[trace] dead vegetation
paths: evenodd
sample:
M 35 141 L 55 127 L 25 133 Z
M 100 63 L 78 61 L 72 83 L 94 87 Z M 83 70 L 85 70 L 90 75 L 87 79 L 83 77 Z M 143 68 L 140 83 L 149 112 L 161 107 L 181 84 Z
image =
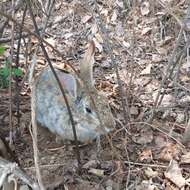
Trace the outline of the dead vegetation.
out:
M 33 189 L 67 189 L 78 190 L 83 189 L 120 190 L 124 189 L 151 190 L 189 189 L 189 165 L 190 161 L 189 144 L 190 139 L 189 112 L 190 97 L 189 92 L 189 69 L 190 65 L 189 54 L 189 35 L 190 11 L 189 0 L 158 0 L 154 1 L 146 0 L 131 1 L 127 0 L 90 1 L 82 0 L 33 1 L 21 0 L 16 1 L 2 0 L 0 4 L 0 113 L 1 138 L 10 144 L 10 149 L 4 146 L 4 142 L 0 143 L 0 156 L 5 159 L 0 159 L 0 187 L 7 184 L 7 177 L 15 181 L 14 185 L 18 183 L 21 189 L 26 184 Z M 102 136 L 100 140 L 100 149 L 95 141 L 89 144 L 61 144 L 56 142 L 55 135 L 41 127 L 37 128 L 37 138 L 33 132 L 35 128 L 31 128 L 30 87 L 29 89 L 28 75 L 31 81 L 31 66 L 35 66 L 34 74 L 37 75 L 49 63 L 68 71 L 73 69 L 77 72 L 88 42 L 92 40 L 96 47 L 94 71 L 95 85 L 98 90 L 104 92 L 109 101 L 116 124 L 115 129 L 106 136 Z M 7 65 L 8 69 L 12 74 L 5 79 L 4 74 L 5 63 L 12 63 Z M 15 75 L 14 68 L 22 70 L 22 76 Z M 12 165 L 15 161 L 19 166 Z M 5 51 L 1 52 L 2 46 Z M 34 18 L 37 24 L 34 24 Z

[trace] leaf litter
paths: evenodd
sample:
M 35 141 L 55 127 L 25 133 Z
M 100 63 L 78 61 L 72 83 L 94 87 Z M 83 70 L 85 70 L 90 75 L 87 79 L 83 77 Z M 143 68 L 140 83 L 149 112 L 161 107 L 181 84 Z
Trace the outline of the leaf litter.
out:
M 139 1 L 135 12 L 129 4 L 127 8 L 123 1 L 97 1 L 103 23 L 108 31 L 110 40 L 113 45 L 113 52 L 116 56 L 119 64 L 119 72 L 131 112 L 130 137 L 126 131 L 127 126 L 123 124 L 122 109 L 116 76 L 112 67 L 111 60 L 105 50 L 105 44 L 97 23 L 94 18 L 98 14 L 92 11 L 91 1 L 77 1 L 56 1 L 56 10 L 50 18 L 51 27 L 48 27 L 46 40 L 52 45 L 62 52 L 65 58 L 78 67 L 77 60 L 81 59 L 82 52 L 88 39 L 93 39 L 97 48 L 95 69 L 96 87 L 107 95 L 117 122 L 116 130 L 110 135 L 112 142 L 112 148 L 105 137 L 101 138 L 102 152 L 97 156 L 97 151 L 95 143 L 80 147 L 83 169 L 81 177 L 76 175 L 76 161 L 73 153 L 74 145 L 60 145 L 55 141 L 55 137 L 47 131 L 39 128 L 39 142 L 40 162 L 43 180 L 48 189 L 61 189 L 65 188 L 72 189 L 125 189 L 126 185 L 132 189 L 142 190 L 169 189 L 188 189 L 188 170 L 183 168 L 183 164 L 189 164 L 189 146 L 184 147 L 178 144 L 181 140 L 187 124 L 189 100 L 189 93 L 185 89 L 189 89 L 189 63 L 186 59 L 182 60 L 179 77 L 174 83 L 175 77 L 169 83 L 159 108 L 155 109 L 156 113 L 152 126 L 146 125 L 147 118 L 149 118 L 160 87 L 161 80 L 166 72 L 167 62 L 175 43 L 179 29 L 179 25 L 175 21 L 160 4 L 155 3 L 155 12 L 153 12 L 151 1 Z M 29 175 L 35 176 L 32 143 L 28 128 L 30 121 L 30 91 L 26 82 L 22 91 L 20 138 L 16 138 L 15 153 L 21 162 L 23 167 Z M 0 117 L 3 128 L 3 132 L 8 138 L 8 100 L 6 90 L 1 90 L 0 96 Z M 172 1 L 162 1 L 174 5 L 181 11 L 185 11 L 187 7 L 186 1 Z M 51 59 L 59 66 L 63 64 L 61 59 L 47 47 Z M 37 71 L 41 70 L 46 64 L 41 51 L 38 56 L 38 62 Z M 33 50 L 37 42 L 36 38 L 32 38 Z M 162 27 L 166 32 L 166 36 L 161 32 Z M 14 116 L 14 124 L 16 127 L 16 117 Z M 169 137 L 175 134 L 174 140 Z M 28 22 L 28 27 L 31 27 L 31 22 Z M 16 111 L 15 105 L 12 110 Z M 179 88 L 180 84 L 184 88 Z

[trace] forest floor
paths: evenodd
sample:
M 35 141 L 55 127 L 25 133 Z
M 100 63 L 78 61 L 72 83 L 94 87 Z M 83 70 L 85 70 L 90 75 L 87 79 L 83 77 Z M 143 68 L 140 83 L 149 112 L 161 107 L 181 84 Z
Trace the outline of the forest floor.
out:
M 188 9 L 188 1 L 182 0 L 145 1 L 140 0 L 133 6 L 127 1 L 112 0 L 106 1 L 97 1 L 96 7 L 93 1 L 68 0 L 60 0 L 55 2 L 55 7 L 49 20 L 46 32 L 45 39 L 64 55 L 64 60 L 48 47 L 46 49 L 51 60 L 54 64 L 65 67 L 64 62 L 72 63 L 78 70 L 78 64 L 82 57 L 87 43 L 93 38 L 96 47 L 94 74 L 96 88 L 104 93 L 108 98 L 115 119 L 117 124 L 115 130 L 109 134 L 109 141 L 105 136 L 101 137 L 101 146 L 99 153 L 96 141 L 90 144 L 81 144 L 79 148 L 80 152 L 82 170 L 80 176 L 77 172 L 77 162 L 74 144 L 68 145 L 57 143 L 54 135 L 45 129 L 39 128 L 38 137 L 39 161 L 43 182 L 47 189 L 90 190 L 120 190 L 124 189 L 133 190 L 167 190 L 190 189 L 190 155 L 188 141 L 190 134 L 184 129 L 188 127 L 190 100 L 189 55 L 184 56 L 180 54 L 189 38 L 187 31 L 183 33 L 180 41 L 177 45 L 177 39 Z M 20 93 L 20 127 L 17 127 L 15 88 L 13 88 L 13 117 L 14 143 L 13 150 L 27 174 L 34 177 L 35 173 L 32 140 L 29 129 L 31 120 L 30 95 L 30 89 L 27 79 Z M 2 132 L 7 140 L 9 136 L 9 89 L 0 89 L 0 124 Z M 25 74 L 28 67 L 23 52 L 26 45 L 29 50 L 28 63 L 38 43 L 34 36 L 28 36 L 21 50 L 20 59 L 20 66 Z M 47 63 L 42 52 L 38 51 L 36 73 L 40 71 Z M 128 104 L 127 114 L 129 118 L 126 125 L 123 114 L 121 98 L 125 99 Z M 117 64 L 123 92 L 122 98 L 119 89 L 117 76 L 113 64 Z M 10 37 L 11 26 L 7 26 L 2 39 L 6 39 Z M 32 22 L 29 16 L 26 17 L 25 27 L 32 28 Z M 36 12 L 37 25 L 41 27 L 42 16 Z M 164 98 L 160 101 L 155 100 L 160 90 Z M 23 9 L 18 13 L 18 20 L 22 19 Z M 0 62 L 4 60 L 6 56 L 0 56 Z M 10 6 L 10 2 L 5 1 L 6 7 Z M 10 43 L 6 42 L 6 48 L 10 47 Z M 111 49 L 107 48 L 110 43 Z

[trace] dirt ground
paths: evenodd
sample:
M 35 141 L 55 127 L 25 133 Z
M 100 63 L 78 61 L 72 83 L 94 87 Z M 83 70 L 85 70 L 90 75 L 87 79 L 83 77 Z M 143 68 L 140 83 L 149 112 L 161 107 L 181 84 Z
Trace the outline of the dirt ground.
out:
M 56 141 L 55 135 L 40 127 L 38 129 L 38 137 L 39 161 L 43 182 L 47 189 L 90 190 L 120 190 L 124 189 L 149 190 L 168 190 L 189 189 L 190 158 L 188 142 L 184 145 L 182 141 L 185 128 L 188 124 L 190 99 L 189 94 L 189 63 L 185 57 L 172 69 L 168 69 L 169 61 L 176 44 L 176 40 L 184 17 L 187 13 L 188 1 L 183 0 L 173 1 L 138 1 L 134 7 L 124 1 L 96 1 L 100 12 L 96 12 L 95 4 L 91 1 L 69 1 L 65 0 L 55 2 L 55 9 L 50 17 L 45 37 L 46 40 L 62 53 L 64 60 L 48 47 L 46 48 L 51 61 L 55 64 L 67 68 L 64 63 L 68 62 L 74 65 L 78 70 L 78 64 L 81 59 L 88 41 L 93 39 L 96 46 L 94 73 L 96 88 L 105 93 L 109 100 L 116 123 L 116 129 L 107 136 L 102 136 L 100 142 L 101 148 L 96 141 L 89 144 L 81 144 L 79 148 L 81 160 L 81 174 L 77 172 L 78 165 L 76 157 L 76 149 L 73 143 L 64 144 Z M 19 127 L 16 115 L 16 91 L 13 87 L 13 131 L 14 143 L 11 148 L 20 161 L 21 167 L 35 180 L 35 169 L 34 165 L 32 139 L 30 132 L 31 115 L 30 100 L 30 88 L 26 79 L 20 93 L 20 122 Z M 0 120 L 1 132 L 9 141 L 9 94 L 8 89 L 0 89 Z M 35 37 L 31 36 L 27 37 L 30 43 L 22 44 L 20 56 L 20 66 L 25 73 L 31 61 L 31 57 L 38 43 Z M 118 82 L 111 54 L 114 54 L 115 61 L 118 65 L 121 85 L 124 90 L 123 98 L 129 103 L 127 113 L 131 120 L 125 125 Z M 159 106 L 155 108 L 156 97 L 165 76 L 169 76 L 166 81 L 167 85 L 162 92 L 164 96 Z M 48 64 L 40 50 L 37 57 L 36 75 Z M 26 44 L 30 50 L 27 65 L 24 55 L 24 48 Z M 179 53 L 186 42 L 183 38 L 178 46 L 175 56 Z M 12 30 L 8 25 L 2 38 L 8 38 Z M 39 28 L 42 22 L 42 14 L 35 12 Z M 33 23 L 28 15 L 25 26 L 31 29 Z M 24 10 L 20 10 L 17 20 L 21 20 L 21 14 Z M 111 51 L 108 47 L 108 44 L 105 39 L 111 42 Z M 101 27 L 107 30 L 106 34 L 102 34 Z M 155 114 L 152 121 L 150 120 L 153 109 Z M 0 62 L 4 61 L 6 56 L 1 56 Z M 5 2 L 6 6 L 10 6 L 9 2 Z M 183 36 L 189 37 L 188 32 Z M 5 46 L 9 48 L 9 41 Z

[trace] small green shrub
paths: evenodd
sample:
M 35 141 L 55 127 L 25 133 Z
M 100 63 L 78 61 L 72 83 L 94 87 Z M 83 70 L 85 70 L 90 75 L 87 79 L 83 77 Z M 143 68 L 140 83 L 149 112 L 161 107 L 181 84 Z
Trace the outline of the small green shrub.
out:
M 21 77 L 22 75 L 22 70 L 19 68 L 12 68 L 12 72 L 11 71 L 10 73 L 10 68 L 9 67 L 10 63 L 7 59 L 7 61 L 3 62 L 3 67 L 0 67 L 0 88 L 7 88 L 9 84 L 9 78 L 11 72 L 12 73 L 13 78 L 14 77 Z M 4 47 L 0 46 L 0 56 L 3 56 L 5 52 L 6 49 Z

